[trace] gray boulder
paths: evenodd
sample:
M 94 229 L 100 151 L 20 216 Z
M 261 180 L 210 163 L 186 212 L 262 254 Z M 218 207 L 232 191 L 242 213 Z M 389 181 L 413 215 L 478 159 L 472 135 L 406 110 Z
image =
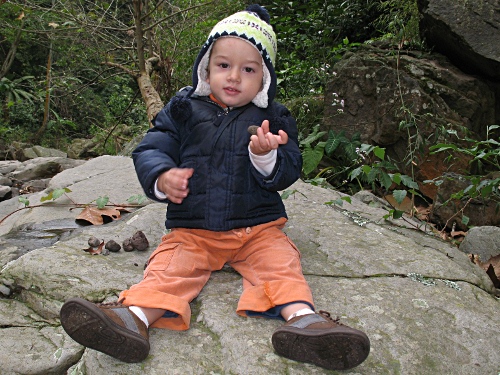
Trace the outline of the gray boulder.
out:
M 77 160 L 64 157 L 39 157 L 22 162 L 23 168 L 18 167 L 15 171 L 10 172 L 9 175 L 12 179 L 20 181 L 26 181 L 51 177 L 66 169 L 73 168 L 84 163 L 84 160 Z
M 418 0 L 417 2 L 421 16 L 420 29 L 422 38 L 439 52 L 449 57 L 454 64 L 470 74 L 485 76 L 495 81 L 500 81 L 500 19 L 498 15 L 500 10 L 500 3 L 496 0 L 457 1 L 453 0 Z
M 500 254 L 500 227 L 488 226 L 481 227 L 476 227 L 472 228 L 468 231 L 466 236 L 460 245 L 459 249 L 465 253 L 478 255 L 482 263 L 483 262 L 487 262 L 490 258 Z
M 35 146 L 23 149 L 24 158 L 27 159 L 32 159 L 40 157 L 59 157 L 66 158 L 68 154 L 64 152 L 56 149 L 48 148 L 43 147 L 38 145 L 35 145 Z
M 495 93 L 484 81 L 465 74 L 453 65 L 443 55 L 404 51 L 399 54 L 374 46 L 362 46 L 354 53 L 347 53 L 334 67 L 336 74 L 332 77 L 325 90 L 324 130 L 332 130 L 337 134 L 343 131 L 349 139 L 358 132 L 362 143 L 384 147 L 388 156 L 398 165 L 400 171 L 404 171 L 418 182 L 420 191 L 432 200 L 436 198 L 437 186 L 423 182 L 440 176 L 445 172 L 454 172 L 464 174 L 470 169 L 469 159 L 462 154 L 450 164 L 445 153 L 431 154 L 428 146 L 441 142 L 448 142 L 446 130 L 456 130 L 462 137 L 464 126 L 473 134 L 485 136 L 487 125 L 495 124 Z M 345 100 L 343 109 L 339 104 L 341 100 Z M 411 142 L 412 150 L 408 149 Z
M 494 296 L 495 290 L 488 276 L 462 252 L 452 245 L 424 232 L 424 226 L 410 218 L 391 222 L 381 219 L 387 211 L 363 203 L 355 198 L 341 207 L 325 203 L 337 200 L 342 194 L 298 181 L 290 189 L 291 195 L 285 202 L 289 216 L 285 231 L 301 250 L 304 273 L 312 288 L 317 309 L 327 310 L 340 317 L 342 322 L 365 331 L 371 340 L 371 354 L 365 362 L 346 374 L 478 374 L 497 374 L 500 358 L 496 333 L 500 329 L 499 302 Z M 20 256 L 4 261 L 0 273 L 0 291 L 5 296 L 0 303 L 0 374 L 145 374 L 158 373 L 181 374 L 325 374 L 331 372 L 309 365 L 287 360 L 275 354 L 270 341 L 271 333 L 282 323 L 275 320 L 241 318 L 234 312 L 242 290 L 241 277 L 229 268 L 214 273 L 203 291 L 191 304 L 193 316 L 191 329 L 185 332 L 151 329 L 151 354 L 142 364 L 126 364 L 74 343 L 60 327 L 58 312 L 65 299 L 77 296 L 97 302 L 115 301 L 118 293 L 141 279 L 145 262 L 164 233 L 165 205 L 148 201 L 147 205 L 109 224 L 76 228 L 68 235 L 49 246 L 34 248 Z M 98 157 L 78 167 L 61 172 L 52 179 L 51 186 L 71 188 L 73 198 L 89 201 L 107 193 L 114 202 L 121 202 L 141 192 L 130 157 Z M 138 230 L 143 230 L 151 245 L 146 252 L 121 252 L 105 255 L 91 255 L 83 250 L 90 236 L 120 242 Z M 30 223 L 74 218 L 75 212 L 55 207 L 55 201 L 51 207 L 19 211 L 0 224 L 0 230 L 6 226 L 1 239 L 13 234 L 18 227 Z M 10 201 L 0 202 L 0 211 L 11 210 L 13 205 Z M 11 244 L 5 251 L 15 252 L 15 244 Z

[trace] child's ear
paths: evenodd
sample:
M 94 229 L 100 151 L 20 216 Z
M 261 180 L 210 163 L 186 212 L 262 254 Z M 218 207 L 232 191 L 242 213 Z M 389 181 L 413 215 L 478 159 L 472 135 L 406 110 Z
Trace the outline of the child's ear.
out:
M 210 72 L 208 68 L 206 71 L 206 77 L 205 81 L 208 83 L 210 83 Z

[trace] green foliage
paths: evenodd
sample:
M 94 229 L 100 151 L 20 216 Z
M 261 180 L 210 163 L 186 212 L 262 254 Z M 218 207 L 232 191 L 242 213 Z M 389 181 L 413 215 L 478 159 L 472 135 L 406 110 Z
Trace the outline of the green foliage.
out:
M 486 139 L 484 141 L 473 139 L 467 136 L 461 138 L 455 130 L 447 130 L 448 135 L 455 137 L 457 143 L 439 143 L 429 148 L 433 154 L 448 151 L 454 151 L 454 153 L 462 154 L 471 158 L 470 163 L 475 165 L 475 169 L 481 174 L 491 171 L 500 171 L 500 136 L 497 141 L 491 137 L 491 133 L 496 129 L 500 129 L 500 125 L 489 125 L 487 129 Z M 460 144 L 467 144 L 468 146 L 460 146 Z M 452 159 L 453 155 L 448 154 Z
M 419 25 L 419 12 L 416 0 L 383 0 L 378 4 L 378 9 L 381 13 L 373 23 L 376 28 L 383 35 L 377 38 L 391 41 L 400 48 L 405 47 L 413 47 L 422 48 L 422 43 L 420 38 Z
M 386 155 L 384 149 L 377 146 L 362 144 L 359 153 L 364 156 L 364 160 L 373 160 L 371 153 L 375 156 L 375 160 L 371 164 L 366 163 L 352 170 L 349 175 L 350 179 L 360 181 L 360 186 L 367 184 L 371 187 L 373 191 L 377 191 L 378 186 L 382 187 L 386 193 L 391 192 L 392 196 L 397 203 L 401 204 L 408 194 L 420 196 L 419 187 L 412 177 L 400 173 L 395 165 L 388 160 L 385 160 Z M 393 208 L 383 217 L 387 219 L 390 217 L 397 219 L 402 217 L 403 211 Z M 405 189 L 400 188 L 391 190 L 393 186 L 401 187 Z
M 32 76 L 26 76 L 11 80 L 5 76 L 0 79 L 0 96 L 4 96 L 4 101 L 8 108 L 18 102 L 28 101 L 31 102 L 36 99 L 36 96 L 29 92 L 25 91 L 23 83 L 25 81 L 30 81 L 35 78 Z
M 139 195 L 134 195 L 128 198 L 127 201 L 127 202 L 131 204 L 135 204 L 142 205 L 148 199 L 146 195 L 142 194 L 137 194 Z
M 345 184 L 350 171 L 361 162 L 359 151 L 361 144 L 359 134 L 354 134 L 349 140 L 345 135 L 344 131 L 336 132 L 332 130 L 328 131 L 320 131 L 320 126 L 316 125 L 311 133 L 304 139 L 300 141 L 303 159 L 303 173 L 305 177 L 309 177 L 313 173 L 316 175 L 308 181 L 313 181 L 317 184 L 322 184 L 327 183 L 337 188 L 341 185 Z M 324 159 L 329 166 L 323 168 L 319 168 L 320 164 Z M 328 133 L 327 140 L 323 140 Z
M 59 198 L 65 194 L 68 193 L 70 193 L 72 191 L 68 188 L 58 188 L 60 189 L 55 189 L 50 192 L 45 196 L 44 196 L 39 200 L 42 202 L 48 201 L 51 200 L 53 201 Z
M 362 144 L 359 150 L 359 154 L 364 155 L 364 160 L 370 160 L 372 152 L 376 159 L 372 164 L 364 164 L 352 170 L 349 175 L 351 180 L 359 179 L 368 184 L 371 185 L 373 190 L 377 190 L 375 184 L 377 184 L 385 189 L 385 191 L 389 191 L 393 183 L 397 185 L 403 185 L 410 189 L 412 194 L 417 194 L 418 184 L 414 181 L 412 177 L 399 173 L 397 168 L 393 163 L 388 160 L 385 160 L 385 149 L 375 146 L 366 144 Z M 407 192 L 397 191 L 393 196 L 398 203 L 401 203 Z
M 341 18 L 345 2 L 339 0 L 328 2 L 309 2 L 298 0 L 294 1 L 273 1 L 269 3 L 262 3 L 269 11 L 272 17 L 271 22 L 277 35 L 279 56 L 277 63 L 276 70 L 278 77 L 278 94 L 281 99 L 302 97 L 312 94 L 321 94 L 326 83 L 332 73 L 330 64 L 335 61 L 335 57 L 339 55 L 339 49 L 348 50 L 350 36 L 342 33 L 342 22 Z
M 470 182 L 470 185 L 464 189 L 460 190 L 453 194 L 448 201 L 455 199 L 474 198 L 494 199 L 500 202 L 500 192 L 499 188 L 500 184 L 500 137 L 496 141 L 490 134 L 496 130 L 500 129 L 500 125 L 491 125 L 487 127 L 487 134 L 485 140 L 478 140 L 467 137 L 460 137 L 456 131 L 449 130 L 448 134 L 456 139 L 456 143 L 440 143 L 430 147 L 432 154 L 443 153 L 448 153 L 447 160 L 465 156 L 469 158 L 473 169 L 478 173 L 464 177 Z M 424 182 L 439 185 L 443 182 L 442 177 L 426 181 Z

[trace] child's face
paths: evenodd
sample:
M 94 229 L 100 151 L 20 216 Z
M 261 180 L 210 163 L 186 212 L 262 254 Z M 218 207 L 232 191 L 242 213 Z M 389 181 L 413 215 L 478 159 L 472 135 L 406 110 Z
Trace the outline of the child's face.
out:
M 224 37 L 217 40 L 212 48 L 209 63 L 209 68 L 207 80 L 210 86 L 211 91 L 215 98 L 229 107 L 239 107 L 250 103 L 262 88 L 263 76 L 262 58 L 257 49 L 245 41 L 238 38 L 228 37 Z

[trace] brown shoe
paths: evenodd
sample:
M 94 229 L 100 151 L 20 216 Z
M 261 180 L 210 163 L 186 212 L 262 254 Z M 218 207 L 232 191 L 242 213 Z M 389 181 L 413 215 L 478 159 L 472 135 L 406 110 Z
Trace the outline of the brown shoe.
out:
M 333 320 L 328 312 L 321 311 L 318 313 L 294 317 L 275 331 L 272 337 L 273 346 L 277 353 L 287 358 L 297 361 L 311 363 L 324 368 L 334 370 L 343 370 L 355 367 L 362 363 L 368 356 L 370 349 L 370 342 L 365 333 L 339 323 L 338 319 Z
M 150 350 L 148 328 L 138 317 L 125 306 L 117 303 L 109 304 L 95 304 L 80 298 L 71 298 L 63 305 L 60 312 L 60 320 L 63 327 L 70 337 L 80 344 L 104 353 L 122 361 L 130 363 L 142 362 L 147 356 Z

